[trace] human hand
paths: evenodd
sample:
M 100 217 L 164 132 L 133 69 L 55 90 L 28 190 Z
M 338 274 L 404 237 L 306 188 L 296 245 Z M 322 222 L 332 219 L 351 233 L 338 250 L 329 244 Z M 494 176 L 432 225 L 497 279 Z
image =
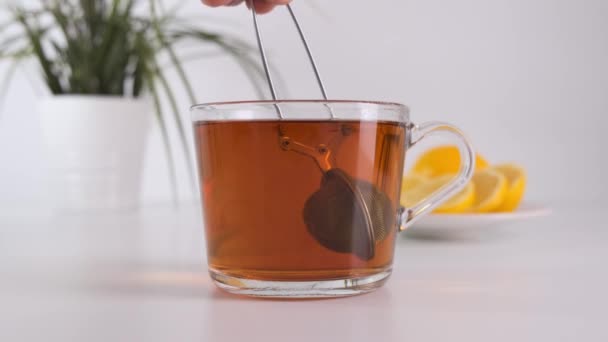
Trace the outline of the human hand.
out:
M 285 5 L 291 2 L 291 0 L 253 0 L 256 12 L 261 14 L 269 12 L 275 7 L 279 5 Z M 236 6 L 246 1 L 244 0 L 202 0 L 203 3 L 207 5 L 212 7 L 227 6 Z M 250 1 L 251 0 L 247 0 L 246 2 L 249 7 Z

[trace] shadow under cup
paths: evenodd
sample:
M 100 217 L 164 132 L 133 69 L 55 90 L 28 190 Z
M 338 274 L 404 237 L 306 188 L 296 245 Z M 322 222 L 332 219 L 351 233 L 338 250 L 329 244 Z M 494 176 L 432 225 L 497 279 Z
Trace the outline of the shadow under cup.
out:
M 324 101 L 265 101 L 200 105 L 192 108 L 198 159 L 210 274 L 218 286 L 233 293 L 258 296 L 285 297 L 325 297 L 350 295 L 368 292 L 380 287 L 390 275 L 401 209 L 399 200 L 409 121 L 408 108 L 402 105 L 385 103 Z

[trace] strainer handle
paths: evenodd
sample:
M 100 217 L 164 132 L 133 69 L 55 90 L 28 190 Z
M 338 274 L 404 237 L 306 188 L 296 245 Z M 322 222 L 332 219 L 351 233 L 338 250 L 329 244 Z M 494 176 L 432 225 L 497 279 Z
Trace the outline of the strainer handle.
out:
M 441 122 L 431 122 L 420 125 L 411 125 L 408 144 L 408 149 L 414 146 L 425 138 L 433 136 L 444 136 L 449 137 L 455 142 L 459 149 L 461 158 L 461 163 L 459 171 L 454 179 L 434 193 L 417 204 L 410 208 L 403 208 L 402 212 L 400 230 L 402 231 L 408 228 L 419 219 L 432 211 L 463 189 L 472 178 L 475 168 L 475 152 L 473 147 L 462 131 L 456 127 L 450 124 Z
M 279 100 L 271 72 L 263 39 L 258 20 L 258 16 L 253 4 L 254 0 L 246 0 L 251 8 L 252 15 L 257 42 L 264 70 L 272 98 L 275 102 Z M 328 99 L 326 88 L 323 82 L 322 77 L 307 39 L 294 11 L 291 5 L 287 3 L 286 7 L 297 30 L 301 41 L 306 51 L 309 61 L 311 65 L 318 85 L 324 100 L 327 101 Z M 280 118 L 283 119 L 283 113 L 277 104 L 277 110 Z M 331 117 L 334 118 L 334 114 L 329 107 Z

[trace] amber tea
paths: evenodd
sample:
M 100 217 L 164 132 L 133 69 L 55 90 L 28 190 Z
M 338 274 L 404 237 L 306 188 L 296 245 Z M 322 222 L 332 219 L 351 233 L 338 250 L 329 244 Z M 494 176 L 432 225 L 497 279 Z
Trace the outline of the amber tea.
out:
M 277 121 L 216 121 L 195 123 L 195 129 L 207 243 L 208 260 L 211 272 L 237 278 L 270 281 L 312 281 L 366 277 L 391 268 L 398 222 L 400 185 L 406 147 L 406 128 L 404 123 L 363 121 Z

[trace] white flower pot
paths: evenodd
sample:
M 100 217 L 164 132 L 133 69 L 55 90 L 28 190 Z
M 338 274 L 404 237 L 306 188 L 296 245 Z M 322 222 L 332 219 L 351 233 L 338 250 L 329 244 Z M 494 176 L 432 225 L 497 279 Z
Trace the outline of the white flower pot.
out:
M 131 210 L 137 208 L 140 202 L 140 193 L 145 149 L 153 114 L 151 102 L 146 99 L 132 99 L 116 97 L 81 96 L 57 96 L 44 99 L 40 105 L 41 129 L 49 163 L 50 199 L 54 208 L 63 211 L 118 210 Z

